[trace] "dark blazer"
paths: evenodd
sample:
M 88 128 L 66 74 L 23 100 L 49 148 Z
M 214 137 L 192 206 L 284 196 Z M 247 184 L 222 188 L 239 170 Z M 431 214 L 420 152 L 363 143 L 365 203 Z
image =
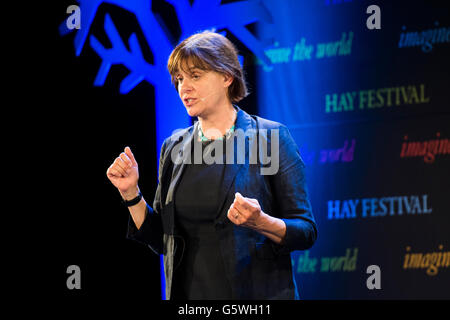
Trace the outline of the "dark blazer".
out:
M 235 128 L 244 130 L 248 134 L 246 144 L 263 139 L 268 145 L 267 150 L 271 150 L 271 130 L 279 130 L 279 168 L 275 175 L 261 175 L 262 160 L 256 163 L 249 161 L 250 144 L 244 153 L 246 161 L 226 165 L 221 194 L 220 211 L 214 223 L 220 242 L 220 251 L 222 255 L 227 278 L 231 285 L 233 299 L 299 299 L 292 270 L 290 253 L 295 250 L 310 249 L 317 237 L 317 229 L 308 198 L 305 180 L 304 165 L 297 147 L 286 126 L 279 123 L 252 116 L 236 106 L 238 111 Z M 171 294 L 173 270 L 179 264 L 177 250 L 182 246 L 174 219 L 174 194 L 184 168 L 183 157 L 191 147 L 194 132 L 198 125 L 197 121 L 193 126 L 180 131 L 165 140 L 161 149 L 159 169 L 159 182 L 152 207 L 147 206 L 147 215 L 140 229 L 136 228 L 131 218 L 129 222 L 127 237 L 147 244 L 154 252 L 164 255 L 164 267 L 166 283 L 166 297 L 170 300 Z M 243 196 L 257 199 L 263 212 L 283 220 L 287 228 L 285 238 L 281 244 L 276 244 L 261 234 L 248 228 L 234 225 L 227 217 L 227 212 L 234 199 L 235 192 L 240 192 Z M 264 131 L 268 134 L 256 134 Z M 235 155 L 239 153 L 235 146 Z

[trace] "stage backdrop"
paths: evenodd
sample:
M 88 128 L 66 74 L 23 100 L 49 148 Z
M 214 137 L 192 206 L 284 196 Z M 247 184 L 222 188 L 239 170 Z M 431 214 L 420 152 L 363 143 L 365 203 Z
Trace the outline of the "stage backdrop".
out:
M 306 166 L 308 190 L 319 231 L 318 240 L 312 249 L 292 253 L 293 270 L 302 299 L 374 299 L 449 298 L 450 267 L 450 142 L 449 81 L 450 23 L 448 7 L 434 1 L 395 1 L 335 0 L 301 1 L 297 0 L 231 1 L 78 0 L 81 15 L 80 29 L 76 28 L 76 19 L 60 20 L 59 37 L 73 43 L 71 55 L 89 63 L 89 72 L 78 73 L 78 80 L 95 88 L 84 93 L 110 97 L 111 102 L 120 112 L 130 97 L 132 115 L 149 115 L 145 131 L 125 122 L 127 137 L 145 133 L 151 135 L 135 139 L 135 146 L 149 146 L 148 139 L 154 139 L 150 150 L 139 152 L 158 157 L 160 144 L 172 131 L 191 124 L 173 87 L 165 67 L 169 53 L 178 42 L 196 31 L 213 30 L 230 38 L 238 46 L 241 61 L 247 73 L 251 95 L 239 105 L 247 111 L 287 125 L 297 143 Z M 146 198 L 152 199 L 156 181 L 147 179 Z M 111 150 L 104 153 L 112 156 L 116 151 L 110 141 Z M 111 195 L 115 192 L 110 188 L 104 193 Z M 93 274 L 88 281 L 96 282 Z
M 294 269 L 301 296 L 306 299 L 413 298 L 450 298 L 450 269 L 450 108 L 448 95 L 450 87 L 450 30 L 449 9 L 428 1 L 264 1 L 272 15 L 274 25 L 257 28 L 261 35 L 274 34 L 274 44 L 264 50 L 274 63 L 268 68 L 256 58 L 259 115 L 287 124 L 298 145 L 307 168 L 307 178 L 312 205 L 319 229 L 318 240 L 312 249 L 292 254 Z M 367 7 L 375 3 L 380 9 L 381 29 L 368 29 L 367 24 L 373 12 L 366 13 Z M 380 289 L 370 289 L 375 283 L 372 264 L 379 267 Z

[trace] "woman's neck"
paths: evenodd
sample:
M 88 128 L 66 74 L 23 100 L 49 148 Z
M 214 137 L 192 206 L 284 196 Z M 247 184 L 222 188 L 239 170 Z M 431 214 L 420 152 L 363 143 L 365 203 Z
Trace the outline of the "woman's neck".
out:
M 203 134 L 209 139 L 216 139 L 223 136 L 227 131 L 231 128 L 235 121 L 237 116 L 237 112 L 231 103 L 226 106 L 217 108 L 214 113 L 209 114 L 205 117 L 198 117 Z

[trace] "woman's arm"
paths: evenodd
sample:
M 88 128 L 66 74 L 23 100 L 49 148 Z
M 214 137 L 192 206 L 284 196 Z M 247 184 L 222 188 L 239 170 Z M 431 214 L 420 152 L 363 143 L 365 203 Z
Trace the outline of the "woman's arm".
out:
M 156 253 L 162 253 L 162 242 L 163 237 L 162 224 L 160 216 L 157 212 L 161 212 L 160 201 L 160 192 L 161 186 L 159 182 L 156 193 L 153 208 L 148 205 L 143 197 L 136 205 L 128 207 L 130 215 L 127 232 L 127 238 L 135 240 L 149 245 Z M 139 174 L 138 165 L 134 156 L 129 147 L 126 147 L 124 151 L 120 155 L 107 170 L 107 177 L 118 190 L 124 200 L 130 200 L 136 197 L 140 191 L 138 185 Z M 160 160 L 160 167 L 159 180 L 161 180 L 161 167 L 162 160 Z M 165 143 L 162 145 L 162 153 L 163 155 Z
M 286 232 L 286 226 L 285 222 L 281 219 L 276 218 L 269 215 L 263 212 L 262 212 L 260 220 L 256 226 L 255 225 L 255 230 L 259 232 L 277 244 L 281 244 L 285 238 Z
M 139 230 L 143 223 L 146 217 L 147 208 L 147 204 L 143 196 L 140 201 L 135 205 L 128 207 L 130 214 L 137 229 Z M 130 190 L 125 193 L 126 192 L 120 192 L 121 195 L 124 200 L 131 200 L 138 196 L 140 191 L 138 186 L 135 190 Z
M 124 200 L 130 200 L 138 196 L 140 190 L 138 186 L 139 172 L 137 162 L 130 148 L 126 147 L 124 151 L 115 160 L 111 166 L 107 169 L 107 177 L 118 190 Z M 129 211 L 138 230 L 144 221 L 146 216 L 146 201 L 142 198 L 140 202 L 133 206 L 129 207 Z
M 235 199 L 228 212 L 228 217 L 234 224 L 249 227 L 265 235 L 278 245 L 277 252 L 290 252 L 296 250 L 304 250 L 310 248 L 317 238 L 317 230 L 307 193 L 305 178 L 304 165 L 297 146 L 287 128 L 282 125 L 271 130 L 279 130 L 279 170 L 270 177 L 272 188 L 272 196 L 276 204 L 272 209 L 277 212 L 263 212 L 257 200 L 243 197 L 237 193 Z
M 317 228 L 309 199 L 306 182 L 305 165 L 301 157 L 298 147 L 286 126 L 282 125 L 279 128 L 279 169 L 277 173 L 270 177 L 272 193 L 275 204 L 273 208 L 277 212 L 269 212 L 285 222 L 286 226 L 286 233 L 282 246 L 278 247 L 279 252 L 288 252 L 296 250 L 304 250 L 308 249 L 313 245 L 317 238 Z

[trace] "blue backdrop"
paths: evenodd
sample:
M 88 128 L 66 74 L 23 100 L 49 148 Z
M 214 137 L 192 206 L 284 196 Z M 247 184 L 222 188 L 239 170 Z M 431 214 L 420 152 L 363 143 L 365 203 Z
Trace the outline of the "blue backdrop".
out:
M 319 238 L 311 250 L 293 253 L 294 270 L 302 297 L 307 299 L 410 298 L 428 298 L 449 297 L 450 207 L 447 198 L 450 193 L 449 134 L 450 124 L 448 96 L 450 63 L 448 59 L 450 46 L 448 10 L 430 2 L 368 1 L 282 1 L 264 1 L 273 18 L 273 25 L 257 28 L 260 34 L 276 34 L 273 45 L 264 50 L 274 63 L 268 68 L 256 59 L 258 107 L 260 115 L 286 124 L 300 148 L 307 170 L 308 183 L 312 204 L 319 228 Z M 368 30 L 366 8 L 377 3 L 381 12 L 381 29 Z M 369 265 L 379 265 L 381 276 L 381 290 L 369 290 L 366 281 L 371 274 L 366 272 Z

